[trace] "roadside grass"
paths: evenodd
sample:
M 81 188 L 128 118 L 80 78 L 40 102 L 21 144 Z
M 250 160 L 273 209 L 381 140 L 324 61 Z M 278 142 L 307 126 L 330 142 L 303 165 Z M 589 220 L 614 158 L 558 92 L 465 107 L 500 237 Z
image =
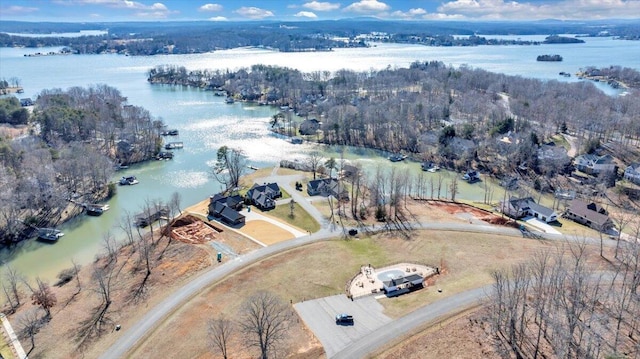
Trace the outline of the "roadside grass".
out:
M 285 203 L 277 206 L 272 210 L 262 213 L 268 216 L 272 216 L 304 231 L 314 233 L 320 230 L 320 224 L 303 208 L 297 203 L 294 204 L 294 218 L 290 217 L 291 212 L 289 203 Z
M 319 242 L 273 256 L 232 275 L 206 289 L 183 306 L 142 343 L 135 356 L 148 357 L 169 352 L 179 352 L 186 357 L 200 357 L 208 351 L 206 319 L 222 317 L 235 318 L 244 299 L 260 290 L 270 290 L 288 303 L 292 303 L 344 293 L 347 281 L 357 273 L 362 265 L 370 264 L 377 268 L 402 261 L 423 263 L 440 267 L 443 273 L 434 278 L 426 288 L 397 298 L 384 298 L 379 301 L 385 308 L 385 313 L 394 318 L 407 314 L 416 309 L 432 302 L 463 291 L 491 283 L 491 273 L 496 270 L 509 268 L 514 264 L 523 262 L 536 252 L 545 249 L 554 248 L 555 243 L 492 234 L 462 233 L 447 231 L 417 231 L 409 241 L 390 235 L 382 235 L 354 240 L 334 240 Z M 310 348 L 319 345 L 293 312 L 293 324 L 290 348 Z
M 1 334 L 4 334 L 4 329 L 0 329 L 0 357 L 6 359 L 14 359 L 15 357 L 9 342 L 6 338 L 6 336 Z

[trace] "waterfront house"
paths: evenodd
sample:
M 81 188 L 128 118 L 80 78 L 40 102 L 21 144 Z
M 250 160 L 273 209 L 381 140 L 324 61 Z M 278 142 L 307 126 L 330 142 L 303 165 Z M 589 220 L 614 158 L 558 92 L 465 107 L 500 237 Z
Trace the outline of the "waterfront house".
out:
M 247 193 L 247 197 L 253 205 L 264 211 L 264 210 L 268 210 L 273 209 L 276 207 L 275 199 L 282 197 L 282 193 L 277 183 L 269 183 L 262 185 L 255 184 Z
M 624 179 L 633 183 L 640 185 L 640 163 L 633 163 L 625 169 L 624 174 Z
M 519 219 L 528 216 L 534 217 L 547 223 L 557 221 L 558 215 L 553 209 L 541 205 L 535 202 L 532 197 L 519 198 L 511 197 L 507 202 L 501 202 L 501 211 L 508 216 L 515 219 Z
M 34 105 L 32 99 L 30 98 L 23 98 L 19 100 L 22 107 L 25 107 Z
M 240 195 L 226 196 L 222 196 L 221 194 L 217 194 L 210 197 L 210 202 L 208 208 L 209 215 L 220 219 L 224 222 L 231 225 L 241 225 L 245 223 L 245 216 L 238 212 L 243 208 L 243 199 Z
M 607 155 L 600 156 L 593 154 L 584 154 L 575 158 L 574 163 L 577 169 L 582 172 L 593 175 L 597 175 L 604 172 L 610 172 L 616 170 L 616 166 L 613 161 L 613 157 L 607 154 Z
M 319 195 L 328 197 L 329 196 L 333 196 L 338 199 L 348 201 L 349 197 L 347 191 L 340 188 L 339 181 L 335 178 L 325 178 L 323 179 L 319 179 L 313 180 L 308 182 L 307 187 L 307 192 L 310 196 L 314 196 Z
M 575 199 L 569 202 L 569 206 L 565 212 L 564 217 L 565 217 L 573 221 L 587 226 L 596 230 L 604 232 L 614 227 L 613 222 L 608 216 L 606 210 L 600 205 L 593 202 L 588 203 L 577 199 Z

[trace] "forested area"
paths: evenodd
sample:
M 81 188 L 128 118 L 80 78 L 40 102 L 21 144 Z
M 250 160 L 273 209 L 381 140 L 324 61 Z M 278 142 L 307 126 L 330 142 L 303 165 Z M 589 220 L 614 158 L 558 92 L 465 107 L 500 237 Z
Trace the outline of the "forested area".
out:
M 536 254 L 529 262 L 516 266 L 509 272 L 494 272 L 494 290 L 490 297 L 489 319 L 492 332 L 505 358 L 637 358 L 640 354 L 640 298 L 638 291 L 640 276 L 640 244 L 620 241 L 613 258 L 606 258 L 608 265 L 603 268 L 595 265 L 584 244 L 572 244 L 557 252 L 544 252 Z
M 517 44 L 522 45 L 534 45 L 540 42 L 491 38 L 475 34 L 499 35 L 568 34 L 582 34 L 586 36 L 614 36 L 627 39 L 639 39 L 640 29 L 636 24 L 624 21 L 575 23 L 565 22 L 486 22 L 482 23 L 423 21 L 418 22 L 402 21 L 382 21 L 349 19 L 336 21 L 288 22 L 267 21 L 218 23 L 205 21 L 195 22 L 147 23 L 39 24 L 10 21 L 0 22 L 0 46 L 7 47 L 22 46 L 32 48 L 47 46 L 65 46 L 80 54 L 97 54 L 111 52 L 132 55 L 141 55 L 201 53 L 218 50 L 250 46 L 270 48 L 285 52 L 298 51 L 325 51 L 334 48 L 368 46 L 359 36 L 364 35 L 370 40 L 399 43 L 418 43 L 430 46 L 464 46 Z M 39 37 L 10 35 L 2 32 L 17 33 L 44 33 L 98 29 L 108 31 L 108 35 L 72 37 Z M 562 38 L 571 41 L 582 41 L 574 38 Z
M 161 143 L 160 132 L 163 123 L 152 118 L 148 111 L 140 107 L 129 105 L 119 91 L 105 84 L 87 88 L 74 87 L 65 91 L 56 89 L 42 91 L 36 100 L 31 120 L 30 134 L 19 139 L 0 138 L 0 241 L 0 245 L 8 245 L 22 239 L 31 234 L 34 228 L 51 226 L 79 212 L 82 208 L 72 205 L 70 201 L 91 203 L 114 194 L 115 188 L 110 181 L 117 165 L 133 163 L 149 159 L 159 151 Z
M 544 178 L 551 179 L 557 174 L 567 171 L 571 161 L 569 156 L 545 155 L 546 145 L 557 133 L 570 133 L 576 136 L 580 152 L 592 152 L 598 148 L 598 144 L 613 143 L 622 150 L 633 153 L 640 131 L 640 105 L 636 100 L 637 89 L 626 96 L 609 97 L 587 81 L 571 83 L 530 79 L 493 73 L 464 66 L 457 68 L 434 62 L 414 62 L 409 68 L 389 68 L 377 71 L 361 72 L 342 70 L 332 74 L 328 72 L 303 73 L 292 69 L 260 65 L 236 71 L 188 71 L 184 67 L 160 66 L 149 71 L 149 81 L 155 83 L 182 84 L 223 91 L 236 99 L 289 107 L 302 117 L 316 117 L 322 122 L 319 133 L 306 138 L 328 144 L 360 146 L 410 154 L 414 159 L 432 161 L 452 169 L 461 170 L 476 167 L 496 176 L 511 174 L 522 163 Z M 296 124 L 291 124 L 291 116 L 286 112 L 274 118 L 272 125 L 293 128 L 291 135 L 297 134 Z M 618 69 L 629 76 L 639 76 L 636 70 Z

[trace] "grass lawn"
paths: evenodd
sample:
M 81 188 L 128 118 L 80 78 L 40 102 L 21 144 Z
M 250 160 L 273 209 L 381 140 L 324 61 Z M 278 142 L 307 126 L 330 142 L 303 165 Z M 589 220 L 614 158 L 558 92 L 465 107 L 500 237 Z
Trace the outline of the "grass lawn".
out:
M 424 289 L 396 298 L 387 298 L 380 301 L 387 315 L 397 318 L 431 302 L 465 290 L 491 283 L 493 270 L 508 268 L 512 265 L 526 260 L 539 250 L 553 248 L 556 243 L 490 234 L 464 233 L 445 231 L 417 231 L 411 240 L 400 239 L 391 235 L 384 235 L 356 240 L 335 240 L 319 242 L 279 254 L 255 264 L 208 288 L 183 306 L 142 343 L 134 356 L 151 357 L 169 352 L 180 352 L 186 357 L 203 357 L 208 350 L 206 320 L 224 315 L 228 318 L 235 318 L 244 299 L 259 290 L 270 290 L 288 303 L 293 303 L 343 293 L 348 280 L 359 271 L 361 265 L 384 266 L 401 261 L 422 263 L 442 267 L 442 274 Z M 310 350 L 318 345 L 317 340 L 305 335 L 309 331 L 294 319 L 294 328 L 290 332 L 293 342 L 290 347 L 292 352 Z M 435 288 L 443 289 L 440 293 Z
M 15 357 L 9 343 L 6 339 L 4 335 L 0 335 L 0 357 L 4 358 L 5 359 L 14 359 Z M 4 331 L 4 329 L 1 330 Z
M 264 213 L 277 218 L 291 225 L 301 229 L 304 231 L 308 231 L 312 233 L 317 232 L 320 228 L 320 224 L 296 202 L 294 206 L 294 218 L 290 217 L 291 210 L 290 209 L 290 205 L 288 204 L 277 205 L 275 209 Z

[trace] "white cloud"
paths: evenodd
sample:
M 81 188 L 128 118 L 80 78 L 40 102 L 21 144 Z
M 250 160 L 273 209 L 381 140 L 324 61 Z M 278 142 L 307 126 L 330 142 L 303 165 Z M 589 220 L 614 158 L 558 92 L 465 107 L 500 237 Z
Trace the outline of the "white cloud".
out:
M 205 12 L 218 12 L 223 10 L 223 6 L 219 4 L 215 4 L 210 3 L 203 5 L 198 9 L 198 11 Z
M 380 12 L 389 10 L 391 7 L 385 3 L 381 2 L 377 0 L 360 0 L 359 2 L 355 2 L 348 6 L 343 10 L 350 11 L 360 13 L 365 13 Z
M 4 7 L 0 8 L 0 12 L 5 15 L 19 15 L 31 13 L 38 11 L 39 9 L 35 7 L 12 6 L 11 6 L 7 7 Z
M 495 0 L 455 0 L 444 3 L 438 7 L 438 12 L 447 17 L 489 19 L 527 20 L 551 18 L 562 19 L 582 19 L 615 18 L 637 18 L 640 13 L 640 1 L 634 0 L 569 0 L 541 3 Z
M 209 21 L 220 22 L 224 21 L 228 21 L 228 19 L 226 17 L 222 16 L 215 16 L 217 17 L 212 17 L 208 19 Z
M 317 18 L 317 16 L 315 13 L 307 11 L 301 11 L 296 14 L 293 16 L 298 17 L 315 18 Z
M 412 19 L 426 15 L 427 15 L 427 11 L 421 8 L 412 8 L 405 12 L 401 11 L 394 11 L 391 15 L 392 17 L 406 19 Z
M 303 7 L 316 11 L 330 11 L 339 9 L 341 5 L 339 3 L 321 2 L 317 1 L 313 0 L 315 1 L 308 2 L 302 5 Z
M 273 12 L 263 9 L 255 7 L 242 7 L 233 12 L 250 19 L 263 19 L 265 18 L 274 16 Z

